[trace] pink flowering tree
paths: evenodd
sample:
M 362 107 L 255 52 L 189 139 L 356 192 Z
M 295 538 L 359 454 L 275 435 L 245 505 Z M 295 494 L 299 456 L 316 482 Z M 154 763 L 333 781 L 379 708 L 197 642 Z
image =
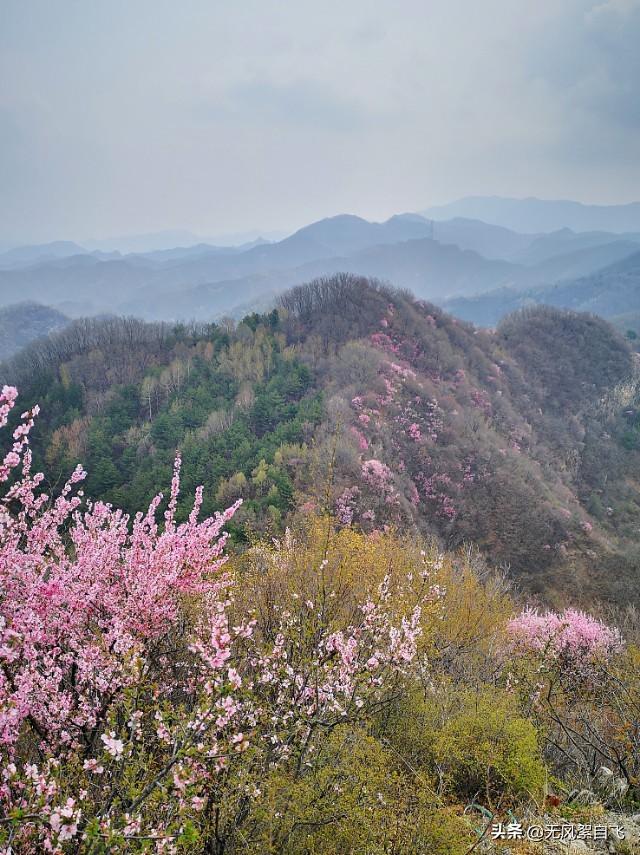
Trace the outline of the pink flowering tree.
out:
M 156 521 L 161 495 L 133 519 L 101 502 L 83 504 L 82 492 L 74 490 L 86 474 L 78 467 L 55 500 L 42 491 L 43 475 L 32 473 L 28 439 L 38 408 L 23 414 L 0 470 L 0 480 L 6 487 L 0 508 L 0 740 L 5 761 L 0 785 L 1 831 L 6 852 L 75 851 L 80 839 L 100 841 L 112 846 L 130 836 L 173 841 L 188 828 L 188 812 L 158 806 L 157 791 L 177 775 L 188 779 L 205 763 L 211 769 L 233 750 L 240 705 L 236 698 L 238 686 L 227 665 L 234 637 L 249 632 L 245 627 L 230 628 L 226 616 L 227 579 L 221 572 L 225 536 L 221 531 L 238 504 L 212 519 L 197 521 L 203 493 L 198 489 L 188 521 L 176 525 L 180 462 L 178 458 L 162 527 Z M 5 386 L 0 396 L 0 427 L 5 427 L 18 392 Z M 191 627 L 185 616 L 184 603 L 198 596 L 204 605 Z M 177 648 L 183 660 L 171 655 Z
M 294 764 L 297 775 L 313 764 L 320 742 L 338 725 L 360 721 L 392 697 L 412 669 L 423 666 L 418 651 L 423 606 L 436 596 L 425 579 L 402 615 L 391 605 L 388 580 L 356 609 L 353 621 L 338 626 L 330 620 L 324 603 L 305 601 L 296 609 L 280 609 L 271 627 L 260 627 L 249 609 L 234 605 L 233 580 L 223 567 L 224 527 L 240 503 L 208 520 L 198 520 L 203 491 L 198 488 L 189 518 L 179 525 L 175 518 L 180 486 L 180 462 L 177 458 L 170 494 L 160 523 L 161 495 L 132 519 L 105 503 L 85 501 L 79 486 L 86 474 L 78 467 L 55 500 L 43 490 L 43 475 L 32 472 L 28 437 L 38 410 L 24 413 L 0 469 L 4 495 L 0 502 L 0 795 L 0 853 L 76 852 L 201 851 L 220 853 L 250 821 L 261 794 L 260 783 L 280 765 Z M 5 427 L 18 393 L 6 386 L 0 395 L 0 427 Z
M 578 674 L 606 661 L 621 648 L 621 637 L 618 630 L 579 610 L 567 609 L 561 613 L 550 611 L 543 614 L 528 607 L 508 623 L 507 630 L 512 650 L 518 655 L 532 654 L 540 658 L 551 667 L 556 667 Z
M 628 781 L 634 780 L 638 764 L 636 757 L 638 712 L 636 703 L 626 684 L 627 676 L 623 662 L 624 649 L 620 631 L 584 612 L 569 608 L 561 612 L 549 611 L 542 613 L 528 607 L 507 623 L 507 648 L 510 661 L 506 685 L 519 696 L 525 712 L 537 722 L 540 732 L 545 733 L 547 758 L 562 776 L 577 776 L 587 788 L 593 786 L 592 776 L 601 765 L 606 766 Z

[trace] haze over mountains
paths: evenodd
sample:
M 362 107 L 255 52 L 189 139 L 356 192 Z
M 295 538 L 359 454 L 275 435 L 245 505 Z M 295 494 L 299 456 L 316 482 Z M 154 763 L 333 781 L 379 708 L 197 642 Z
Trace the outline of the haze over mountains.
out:
M 545 200 L 531 197 L 522 199 L 494 196 L 488 197 L 474 196 L 461 199 L 445 205 L 431 207 L 423 212 L 426 217 L 444 221 L 456 217 L 466 217 L 524 232 L 549 232 L 567 227 L 577 231 L 601 230 L 615 232 L 640 231 L 640 202 L 618 205 L 586 205 L 579 202 L 567 200 Z
M 134 315 L 149 320 L 214 320 L 225 315 L 240 317 L 250 311 L 268 309 L 282 291 L 319 276 L 345 272 L 381 279 L 442 306 L 465 319 L 492 326 L 506 313 L 524 304 L 543 303 L 596 312 L 607 317 L 638 311 L 640 241 L 640 205 L 589 206 L 574 202 L 492 197 L 471 197 L 418 214 L 405 212 L 378 223 L 345 213 L 304 226 L 284 239 L 270 240 L 247 233 L 251 239 L 233 246 L 208 244 L 189 232 L 173 232 L 85 244 L 64 240 L 46 244 L 11 248 L 0 254 L 0 307 L 26 300 L 43 304 L 69 317 L 114 314 Z M 146 247 L 145 251 L 130 252 L 131 247 Z
M 63 328 L 69 323 L 69 319 L 58 311 L 49 307 L 35 303 L 23 302 L 0 309 L 0 360 L 6 359 L 34 340 L 41 338 Z

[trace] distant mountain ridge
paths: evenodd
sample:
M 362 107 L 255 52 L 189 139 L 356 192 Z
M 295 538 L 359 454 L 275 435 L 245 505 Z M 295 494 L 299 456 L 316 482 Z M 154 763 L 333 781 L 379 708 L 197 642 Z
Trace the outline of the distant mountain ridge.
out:
M 0 305 L 13 303 L 16 295 L 51 306 L 71 317 L 110 313 L 131 314 L 149 320 L 213 320 L 229 313 L 237 317 L 251 308 L 267 309 L 281 292 L 309 279 L 344 272 L 386 280 L 436 303 L 469 298 L 501 288 L 518 293 L 544 288 L 594 274 L 640 250 L 640 230 L 621 233 L 598 230 L 580 233 L 568 228 L 522 233 L 506 227 L 463 217 L 437 221 L 406 212 L 374 223 L 352 214 L 336 215 L 305 226 L 283 239 L 272 243 L 261 239 L 233 247 L 201 243 L 127 254 L 97 250 L 67 242 L 13 250 L 0 257 Z
M 172 293 L 172 300 L 164 302 L 167 320 L 187 316 L 181 295 L 187 289 L 248 278 L 248 284 L 239 281 L 230 291 L 238 291 L 238 304 L 252 295 L 251 281 L 264 276 L 273 281 L 275 271 L 283 271 L 274 284 L 280 291 L 294 283 L 292 271 L 315 262 L 361 251 L 376 244 L 384 245 L 429 234 L 430 224 L 414 216 L 392 218 L 385 223 L 372 223 L 348 214 L 313 223 L 276 243 L 225 250 L 203 246 L 195 252 L 184 252 L 180 256 L 132 255 L 102 260 L 93 255 L 76 255 L 18 270 L 0 270 L 0 304 L 9 302 L 17 292 L 30 299 L 45 301 L 74 315 L 95 314 L 107 310 L 131 311 L 133 306 L 144 317 L 157 317 L 153 297 Z M 227 300 L 201 308 L 210 318 L 230 308 Z
M 454 298 L 443 303 L 446 310 L 463 319 L 484 326 L 493 327 L 506 315 L 522 307 L 542 304 L 596 314 L 609 319 L 640 312 L 640 251 L 590 275 L 542 288 L 535 288 L 521 291 L 511 288 L 498 289 L 474 296 Z
M 72 241 L 55 241 L 50 243 L 34 245 L 19 246 L 0 253 L 0 269 L 6 269 L 40 263 L 86 253 L 85 248 Z
M 462 217 L 455 217 L 451 219 L 437 221 L 431 220 L 431 236 L 436 240 L 443 243 L 452 243 L 463 249 L 475 251 L 487 258 L 493 258 L 512 261 L 516 260 L 518 253 L 526 249 L 538 236 L 533 234 L 522 234 L 505 227 L 484 222 L 480 220 Z
M 457 217 L 465 217 L 512 229 L 518 232 L 549 232 L 567 228 L 579 231 L 640 232 L 640 202 L 617 205 L 589 205 L 567 200 L 546 200 L 533 197 L 523 199 L 494 196 L 471 196 L 443 205 L 433 206 L 420 213 L 429 218 L 445 220 Z
M 345 272 L 382 279 L 408 289 L 423 298 L 438 301 L 449 294 L 474 292 L 483 282 L 508 285 L 519 281 L 523 273 L 519 267 L 500 260 L 489 260 L 470 250 L 464 251 L 453 245 L 444 245 L 425 237 L 394 244 L 375 245 L 342 257 L 322 257 L 290 269 L 250 274 L 240 279 L 230 279 L 210 284 L 204 283 L 180 292 L 180 303 L 184 318 L 206 317 L 208 305 L 216 304 L 221 312 L 233 313 L 236 306 L 250 307 L 252 301 L 269 296 L 273 299 L 283 290 L 312 278 Z M 141 290 L 129 301 L 123 304 L 124 313 L 144 316 L 156 320 L 166 318 L 175 304 L 175 291 L 158 291 L 156 282 Z
M 543 234 L 537 237 L 512 259 L 521 263 L 534 265 L 554 256 L 582 250 L 589 250 L 615 243 L 621 242 L 634 243 L 640 246 L 640 232 L 630 233 L 615 233 L 602 231 L 590 232 L 576 232 L 568 228 L 564 228 L 553 232 Z

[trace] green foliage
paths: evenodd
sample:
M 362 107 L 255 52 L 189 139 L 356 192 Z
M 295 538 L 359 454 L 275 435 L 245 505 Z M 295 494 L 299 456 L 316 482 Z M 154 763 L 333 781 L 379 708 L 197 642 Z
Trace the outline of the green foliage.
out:
M 628 450 L 640 450 L 640 431 L 636 428 L 625 431 L 622 436 L 621 441 L 624 448 Z
M 517 356 L 528 380 L 542 391 L 546 405 L 566 413 L 589 400 L 597 400 L 597 396 L 628 377 L 631 371 L 632 359 L 630 350 L 621 337 L 612 334 L 611 327 L 601 318 L 569 312 L 543 306 L 519 311 L 503 320 L 498 329 L 506 350 Z
M 411 767 L 438 781 L 443 794 L 468 802 L 477 801 L 493 808 L 499 803 L 502 808 L 509 804 L 539 799 L 543 790 L 546 772 L 539 746 L 537 732 L 532 723 L 518 713 L 514 700 L 497 687 L 486 686 L 475 691 L 464 688 L 453 688 L 444 681 L 427 696 L 413 695 L 398 712 L 393 727 L 393 744 Z
M 98 391 L 102 381 L 92 374 L 91 363 L 102 360 L 102 351 L 85 352 L 85 362 L 63 360 L 56 368 L 58 379 L 52 379 L 53 365 L 46 372 L 36 371 L 22 394 L 27 401 L 39 401 L 43 412 L 33 444 L 36 464 L 53 473 L 54 486 L 79 462 L 89 471 L 88 488 L 93 496 L 118 504 L 130 513 L 143 506 L 168 482 L 176 449 L 182 453 L 185 496 L 202 484 L 205 489 L 204 512 L 210 515 L 241 495 L 233 490 L 241 475 L 245 480 L 244 507 L 230 528 L 239 537 L 246 528 L 278 530 L 294 499 L 293 471 L 280 451 L 283 447 L 300 448 L 323 415 L 322 395 L 314 387 L 311 369 L 288 353 L 285 340 L 278 332 L 278 312 L 267 314 L 249 316 L 235 334 L 210 325 L 195 332 L 177 326 L 173 336 L 162 339 L 159 358 L 123 365 L 114 371 L 106 389 Z M 265 470 L 257 482 L 251 475 L 259 465 Z
M 532 723 L 517 715 L 513 705 L 503 698 L 492 697 L 488 693 L 479 696 L 469 695 L 460 699 L 462 708 L 447 721 L 437 735 L 434 744 L 434 756 L 450 788 L 461 797 L 471 797 L 478 793 L 486 797 L 489 804 L 500 798 L 515 799 L 538 799 L 542 793 L 545 777 L 545 769 L 541 759 L 536 731 Z
M 439 804 L 432 790 L 400 768 L 393 756 L 381 743 L 362 731 L 345 726 L 335 729 L 308 771 L 272 773 L 267 780 L 256 821 L 259 830 L 247 851 L 256 853 L 282 853 L 286 855 L 335 855 L 385 855 L 390 852 L 427 852 L 431 855 L 464 855 L 473 839 L 472 830 L 456 811 Z

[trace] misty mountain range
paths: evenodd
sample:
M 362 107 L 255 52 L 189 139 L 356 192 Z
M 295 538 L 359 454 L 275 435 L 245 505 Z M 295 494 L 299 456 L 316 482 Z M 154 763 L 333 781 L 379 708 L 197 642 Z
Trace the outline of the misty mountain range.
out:
M 618 205 L 588 205 L 568 200 L 544 200 L 535 198 L 517 199 L 494 196 L 490 197 L 467 197 L 445 205 L 432 207 L 422 212 L 425 217 L 438 220 L 446 220 L 458 217 L 478 219 L 490 224 L 504 226 L 519 232 L 549 232 L 567 228 L 580 232 L 587 231 L 606 231 L 619 233 L 640 230 L 640 202 Z
M 512 309 L 540 301 L 594 312 L 610 317 L 640 310 L 640 203 L 620 206 L 586 206 L 578 203 L 477 197 L 465 199 L 418 214 L 400 214 L 378 224 L 352 215 L 338 215 L 305 226 L 284 239 L 272 242 L 259 237 L 236 246 L 217 246 L 179 232 L 187 245 L 167 247 L 163 242 L 174 234 L 130 238 L 120 246 L 154 245 L 158 248 L 143 252 L 122 252 L 112 243 L 82 245 L 69 241 L 13 248 L 0 254 L 0 307 L 28 300 L 53 308 L 57 326 L 61 313 L 69 318 L 108 313 L 135 315 L 148 320 L 214 320 L 225 315 L 239 317 L 251 311 L 267 309 L 281 291 L 314 278 L 343 271 L 388 281 L 473 322 L 491 326 Z M 18 330 L 13 344 L 5 337 L 4 354 L 23 343 L 24 335 Z M 25 318 L 24 306 L 17 316 Z
M 633 315 L 640 315 L 640 251 L 588 276 L 548 286 L 529 289 L 522 291 L 507 287 L 468 297 L 460 297 L 444 301 L 443 307 L 452 314 L 481 326 L 494 326 L 507 314 L 523 307 L 542 304 L 591 313 L 612 320 L 624 329 L 635 329 L 638 320 Z

